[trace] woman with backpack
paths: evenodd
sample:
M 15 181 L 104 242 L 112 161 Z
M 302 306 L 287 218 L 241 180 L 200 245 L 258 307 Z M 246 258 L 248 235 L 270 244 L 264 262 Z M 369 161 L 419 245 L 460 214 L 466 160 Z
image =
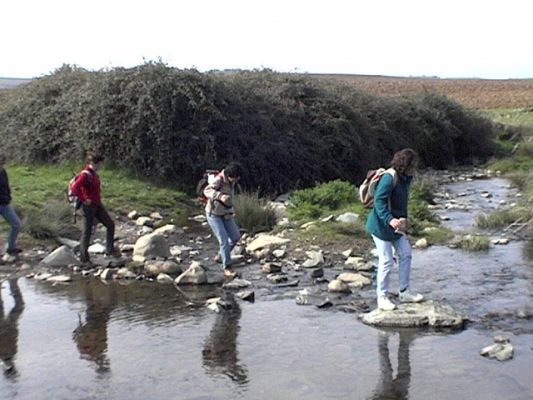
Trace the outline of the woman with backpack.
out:
M 8 176 L 4 166 L 6 159 L 4 154 L 0 153 L 0 213 L 8 223 L 10 226 L 10 231 L 8 237 L 6 251 L 9 256 L 14 256 L 22 251 L 16 247 L 16 240 L 21 227 L 21 222 L 15 210 L 10 206 L 11 198 L 11 193 Z
M 219 173 L 213 181 L 204 190 L 204 194 L 207 199 L 205 209 L 208 222 L 219 243 L 219 252 L 215 260 L 223 263 L 225 277 L 233 278 L 236 275 L 231 266 L 231 251 L 240 239 L 240 233 L 235 221 L 235 211 L 233 205 L 233 199 L 236 185 L 242 173 L 242 166 L 236 162 L 232 162 Z
M 395 250 L 398 259 L 399 275 L 399 302 L 419 302 L 423 300 L 423 295 L 409 291 L 412 254 L 411 246 L 405 232 L 407 225 L 409 188 L 418 162 L 418 155 L 413 149 L 405 148 L 394 154 L 391 165 L 397 175 L 396 180 L 393 174 L 387 173 L 383 174 L 376 186 L 374 197 L 374 205 L 368 217 L 366 227 L 374 240 L 379 259 L 378 264 L 376 293 L 378 308 L 385 310 L 392 310 L 397 307 L 388 297 L 391 270 L 394 264 L 393 249 Z
M 101 222 L 106 228 L 106 255 L 115 255 L 114 242 L 114 235 L 115 225 L 102 203 L 100 191 L 100 179 L 97 173 L 103 163 L 104 157 L 98 154 L 88 153 L 86 157 L 86 165 L 79 175 L 72 187 L 72 191 L 76 194 L 81 203 L 82 217 L 82 232 L 80 242 L 80 261 L 85 264 L 90 264 L 90 260 L 88 251 L 93 225 L 97 222 Z

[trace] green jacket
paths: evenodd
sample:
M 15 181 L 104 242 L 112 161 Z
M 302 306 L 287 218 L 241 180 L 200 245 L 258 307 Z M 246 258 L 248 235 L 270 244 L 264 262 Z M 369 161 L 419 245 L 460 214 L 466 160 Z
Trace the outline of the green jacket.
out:
M 394 241 L 400 238 L 401 234 L 395 233 L 393 228 L 388 223 L 394 218 L 407 218 L 408 214 L 408 206 L 409 188 L 412 180 L 411 176 L 398 174 L 398 181 L 395 187 L 393 187 L 393 177 L 389 174 L 384 174 L 377 184 L 374 196 L 374 205 L 367 219 L 366 228 L 369 233 L 385 241 Z M 389 206 L 389 197 L 390 199 L 390 209 Z

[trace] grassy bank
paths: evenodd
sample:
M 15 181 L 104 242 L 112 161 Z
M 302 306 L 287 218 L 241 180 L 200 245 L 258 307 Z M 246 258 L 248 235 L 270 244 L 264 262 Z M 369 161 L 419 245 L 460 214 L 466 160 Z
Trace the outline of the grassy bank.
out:
M 101 186 L 103 202 L 108 209 L 116 213 L 123 214 L 133 210 L 143 213 L 158 211 L 168 220 L 183 221 L 187 211 L 193 204 L 183 192 L 169 186 L 159 186 L 148 181 L 130 176 L 115 168 L 104 168 L 99 173 L 101 180 Z M 13 200 L 13 206 L 21 210 L 23 214 L 33 209 L 39 209 L 51 203 L 68 206 L 66 199 L 66 189 L 69 181 L 75 173 L 81 169 L 82 165 L 67 164 L 63 165 L 6 165 L 9 177 Z
M 499 228 L 507 226 L 516 221 L 525 223 L 533 218 L 533 109 L 529 108 L 509 109 L 488 110 L 484 112 L 500 123 L 505 124 L 500 127 L 498 132 L 500 151 L 503 157 L 492 162 L 489 167 L 494 170 L 499 171 L 519 189 L 521 193 L 516 206 L 508 210 L 498 211 L 491 214 L 478 216 L 477 221 L 479 227 L 486 228 Z

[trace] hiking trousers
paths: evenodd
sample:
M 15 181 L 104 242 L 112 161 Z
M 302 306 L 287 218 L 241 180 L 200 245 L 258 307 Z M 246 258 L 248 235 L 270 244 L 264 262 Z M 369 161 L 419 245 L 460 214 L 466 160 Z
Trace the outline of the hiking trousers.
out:
M 376 291 L 377 296 L 386 296 L 390 285 L 390 276 L 394 263 L 393 248 L 398 258 L 399 278 L 399 290 L 402 291 L 409 287 L 412 256 L 412 250 L 409 241 L 405 235 L 394 241 L 386 241 L 372 235 L 378 254 L 377 286 Z
M 97 206 L 92 204 L 90 205 L 82 205 L 82 233 L 80 243 L 80 261 L 85 262 L 89 261 L 89 256 L 88 249 L 93 228 L 94 225 L 98 222 L 102 223 L 106 228 L 106 254 L 114 254 L 114 235 L 115 225 L 108 213 L 102 205 Z
M 10 226 L 10 231 L 7 238 L 7 245 L 6 252 L 10 253 L 15 250 L 16 246 L 16 241 L 17 237 L 22 225 L 20 220 L 14 209 L 9 205 L 0 205 L 0 213 L 8 223 Z
M 220 248 L 219 251 L 224 268 L 230 267 L 232 262 L 231 259 L 231 251 L 240 239 L 240 233 L 233 217 L 229 218 L 225 218 L 224 216 L 212 215 L 207 214 L 207 218 L 208 222 L 219 243 Z

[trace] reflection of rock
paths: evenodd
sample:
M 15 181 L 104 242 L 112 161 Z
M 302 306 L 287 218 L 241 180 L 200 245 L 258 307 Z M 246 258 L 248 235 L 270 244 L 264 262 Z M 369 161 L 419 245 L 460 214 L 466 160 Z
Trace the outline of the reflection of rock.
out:
M 459 314 L 449 306 L 441 304 L 431 300 L 420 303 L 407 303 L 398 305 L 397 309 L 390 311 L 384 311 L 377 309 L 365 314 L 361 314 L 360 317 L 363 322 L 370 325 L 396 327 L 414 327 L 427 326 L 443 328 L 459 328 L 463 326 L 465 321 L 465 317 Z

